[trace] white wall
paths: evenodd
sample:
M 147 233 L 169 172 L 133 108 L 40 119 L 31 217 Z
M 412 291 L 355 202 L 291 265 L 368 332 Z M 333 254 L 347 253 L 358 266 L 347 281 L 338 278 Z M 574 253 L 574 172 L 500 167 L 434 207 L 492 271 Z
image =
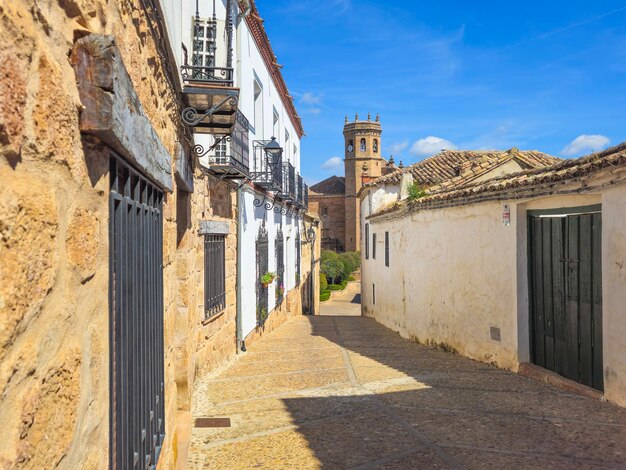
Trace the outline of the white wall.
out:
M 516 370 L 520 362 L 529 362 L 529 321 L 527 263 L 527 210 L 584 206 L 602 203 L 603 221 L 603 355 L 606 398 L 626 406 L 626 253 L 626 184 L 594 194 L 545 197 L 531 200 L 493 202 L 409 213 L 401 217 L 370 219 L 370 240 L 373 233 L 378 233 L 377 259 L 372 259 L 370 242 L 370 258 L 366 261 L 362 255 L 362 300 L 364 313 L 409 338 L 446 345 L 472 358 Z M 384 267 L 384 231 L 390 232 L 390 267 Z M 511 226 L 502 225 L 503 203 L 511 205 Z M 501 333 L 501 341 L 491 340 L 490 327 L 498 327 Z M 372 284 L 376 284 L 376 304 L 372 303 Z M 368 210 L 366 197 L 361 203 L 364 213 Z

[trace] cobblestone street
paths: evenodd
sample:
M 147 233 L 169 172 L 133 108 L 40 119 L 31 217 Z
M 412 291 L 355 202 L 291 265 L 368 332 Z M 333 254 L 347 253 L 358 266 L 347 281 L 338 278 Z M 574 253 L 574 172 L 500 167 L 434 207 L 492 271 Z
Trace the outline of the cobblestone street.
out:
M 427 348 L 404 339 L 369 318 L 326 315 L 294 319 L 263 339 L 216 376 L 201 380 L 194 399 L 194 417 L 230 418 L 232 426 L 223 428 L 193 428 L 188 468 L 239 469 L 257 468 L 276 469 L 324 468 L 395 469 L 432 468 L 626 468 L 626 411 L 610 404 L 577 396 L 512 373 L 444 352 Z M 326 314 L 333 311 L 333 305 L 346 310 L 348 303 L 340 296 L 323 307 Z M 348 289 L 344 297 L 354 294 Z

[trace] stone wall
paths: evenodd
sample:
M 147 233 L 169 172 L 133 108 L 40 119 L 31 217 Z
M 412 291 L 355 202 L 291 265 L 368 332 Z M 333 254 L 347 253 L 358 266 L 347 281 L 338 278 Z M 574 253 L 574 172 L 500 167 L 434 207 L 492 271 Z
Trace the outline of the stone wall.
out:
M 108 464 L 109 420 L 109 310 L 107 294 L 109 287 L 108 150 L 98 138 L 80 133 L 81 114 L 94 109 L 85 110 L 69 58 L 77 40 L 92 33 L 112 36 L 154 138 L 161 143 L 171 158 L 170 175 L 174 175 L 176 149 L 183 140 L 175 92 L 170 88 L 139 1 L 78 0 L 53 2 L 0 2 L 0 202 L 0 376 L 0 420 L 4 429 L 0 447 L 0 466 L 10 468 L 106 468 Z M 159 467 L 170 468 L 185 461 L 185 437 L 190 428 L 190 395 L 195 376 L 235 355 L 235 305 L 236 253 L 235 198 L 225 185 L 196 172 L 194 179 L 195 192 L 190 194 L 175 187 L 167 194 L 163 210 L 165 335 L 166 439 Z M 201 220 L 228 220 L 231 229 L 227 239 L 227 308 L 218 318 L 203 321 L 203 244 L 197 228 Z
M 309 198 L 309 205 L 312 212 L 318 214 L 321 224 L 319 236 L 323 238 L 326 232 L 330 240 L 338 240 L 344 249 L 346 245 L 345 233 L 346 225 L 346 204 L 345 202 L 346 198 L 342 195 L 319 195 L 315 193 L 310 193 Z M 333 245 L 326 246 L 322 239 L 322 245 L 326 248 L 332 248 Z M 329 230 L 327 232 L 322 231 Z

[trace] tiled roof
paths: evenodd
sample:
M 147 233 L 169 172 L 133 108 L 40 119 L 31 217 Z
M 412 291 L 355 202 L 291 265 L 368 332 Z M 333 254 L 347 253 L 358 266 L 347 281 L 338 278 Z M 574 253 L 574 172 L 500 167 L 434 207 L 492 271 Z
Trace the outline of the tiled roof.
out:
M 310 187 L 309 190 L 315 193 L 325 195 L 341 195 L 345 194 L 345 177 L 332 176 Z
M 475 178 L 510 160 L 515 160 L 524 168 L 539 168 L 558 163 L 561 159 L 536 151 L 522 151 L 514 148 L 507 151 L 467 151 L 445 150 L 434 156 L 414 164 L 408 167 L 377 179 L 365 186 L 376 186 L 382 184 L 395 184 L 399 183 L 404 173 L 410 173 L 418 184 L 423 187 L 428 187 L 448 181 L 458 184 Z
M 577 159 L 569 160 L 562 160 L 557 164 L 542 168 L 534 169 L 529 169 L 515 173 L 499 176 L 485 181 L 475 182 L 454 186 L 446 184 L 435 185 L 428 188 L 425 197 L 408 203 L 410 209 L 445 207 L 451 205 L 464 205 L 489 200 L 508 198 L 521 198 L 541 195 L 537 192 L 542 188 L 546 188 L 547 194 L 559 194 L 559 186 L 576 181 L 605 169 L 614 169 L 621 168 L 623 174 L 626 169 L 626 141 L 618 146 Z M 626 173 L 611 180 L 614 184 L 618 182 L 626 182 Z M 391 209 L 374 215 L 397 211 L 401 206 L 397 206 Z

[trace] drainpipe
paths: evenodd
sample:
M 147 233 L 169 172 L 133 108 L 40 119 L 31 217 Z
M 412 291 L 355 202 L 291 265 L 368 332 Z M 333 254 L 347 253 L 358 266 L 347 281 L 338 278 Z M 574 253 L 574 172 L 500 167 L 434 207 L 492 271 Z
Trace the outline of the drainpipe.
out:
M 241 293 L 242 289 L 242 278 L 241 274 L 242 266 L 242 247 L 243 225 L 243 213 L 242 206 L 244 202 L 243 192 L 243 188 L 239 188 L 237 191 L 237 265 L 236 300 L 237 304 L 236 319 L 236 331 L 237 353 L 246 351 L 244 338 L 243 338 L 242 315 L 242 297 Z

